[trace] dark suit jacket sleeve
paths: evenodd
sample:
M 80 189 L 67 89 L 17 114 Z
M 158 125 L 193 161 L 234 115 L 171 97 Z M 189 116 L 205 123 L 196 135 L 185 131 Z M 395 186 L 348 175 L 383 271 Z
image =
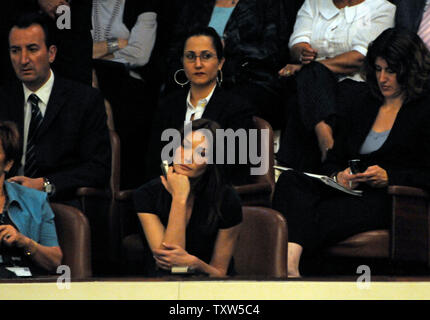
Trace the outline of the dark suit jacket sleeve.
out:
M 416 118 L 416 122 L 411 125 L 413 131 L 414 127 L 418 130 L 415 141 L 410 141 L 416 154 L 414 161 L 410 161 L 401 168 L 400 167 L 386 168 L 389 180 L 389 185 L 400 185 L 424 188 L 430 191 L 430 127 L 428 124 L 430 117 L 430 99 L 426 99 L 427 103 L 421 103 L 419 107 L 424 109 L 423 112 L 418 112 L 412 117 Z
M 84 114 L 82 118 L 84 120 L 80 125 L 78 150 L 80 163 L 72 166 L 62 167 L 51 173 L 46 177 L 55 185 L 58 194 L 76 189 L 80 187 L 105 187 L 109 180 L 111 164 L 111 150 L 107 125 L 107 118 L 104 105 L 104 101 L 99 91 L 93 91 L 97 93 L 89 97 L 88 101 L 81 101 L 88 104 L 83 109 Z M 64 124 L 68 126 L 73 124 Z
M 335 138 L 335 142 L 333 148 L 328 151 L 326 160 L 323 164 L 321 173 L 330 176 L 347 168 L 346 164 L 348 160 L 348 156 L 346 152 L 347 149 L 346 144 L 347 146 L 348 131 L 343 128 L 338 133 Z

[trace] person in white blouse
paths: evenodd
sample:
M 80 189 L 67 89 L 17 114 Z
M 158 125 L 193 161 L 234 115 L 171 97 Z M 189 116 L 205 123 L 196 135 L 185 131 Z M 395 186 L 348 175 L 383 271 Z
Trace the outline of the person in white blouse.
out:
M 148 139 L 150 125 L 157 101 L 159 88 L 156 87 L 157 79 L 153 72 L 151 63 L 157 35 L 157 5 L 151 1 L 129 0 L 93 0 L 92 13 L 93 58 L 94 72 L 93 85 L 100 88 L 105 98 L 111 104 L 115 128 L 121 140 L 121 163 L 124 170 L 121 170 L 121 188 L 134 188 L 141 184 L 143 172 L 139 157 L 136 157 L 136 145 L 144 152 L 145 148 L 145 143 Z
M 299 112 L 306 130 L 315 132 L 321 154 L 321 161 L 325 159 L 327 150 L 333 147 L 334 142 L 331 122 L 327 123 L 327 119 L 335 114 L 337 82 L 347 79 L 358 81 L 363 81 L 359 72 L 367 52 L 368 44 L 372 41 L 384 30 L 394 25 L 395 6 L 386 0 L 306 0 L 298 13 L 293 33 L 290 38 L 289 44 L 291 56 L 293 63 L 287 65 L 278 72 L 281 77 L 297 76 Z M 305 69 L 308 74 L 313 73 L 311 78 L 305 75 L 299 76 Z M 303 80 L 307 82 L 304 87 L 302 84 Z M 302 105 L 307 103 L 312 105 Z M 313 93 L 313 89 L 317 90 Z
M 131 29 L 126 25 L 130 24 L 125 19 L 124 13 L 127 5 L 126 0 L 94 0 L 92 17 L 93 25 L 93 58 L 100 59 L 110 60 L 126 64 L 131 68 L 144 66 L 149 61 L 156 37 L 157 21 L 157 14 L 154 12 L 142 12 L 138 14 L 135 23 Z M 137 74 L 131 74 L 138 78 Z

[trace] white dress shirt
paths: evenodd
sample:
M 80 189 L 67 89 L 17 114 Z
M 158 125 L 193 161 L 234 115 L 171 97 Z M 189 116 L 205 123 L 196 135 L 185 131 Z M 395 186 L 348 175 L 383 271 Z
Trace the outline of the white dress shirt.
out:
M 24 98 L 24 125 L 23 132 L 24 130 L 23 143 L 23 153 L 21 162 L 22 166 L 19 173 L 22 176 L 25 163 L 25 156 L 27 148 L 28 135 L 31 118 L 31 105 L 28 99 L 31 94 L 36 94 L 39 99 L 38 105 L 40 110 L 43 118 L 45 115 L 47 106 L 49 101 L 53 86 L 55 77 L 53 72 L 54 71 L 50 70 L 50 76 L 46 83 L 40 88 L 35 92 L 34 92 L 27 88 L 25 84 L 23 84 Z
M 109 37 L 116 38 L 128 39 L 128 46 L 113 53 L 114 57 L 113 61 L 130 65 L 131 68 L 142 66 L 148 63 L 156 40 L 157 20 L 157 14 L 154 12 L 145 12 L 139 15 L 135 24 L 130 31 L 123 22 L 123 16 L 125 5 L 125 0 L 122 0 L 119 12 L 113 21 Z M 106 41 L 105 32 L 106 27 L 109 23 L 113 14 L 116 1 L 108 0 L 97 0 L 98 15 L 98 20 L 101 30 L 101 34 L 99 38 L 95 40 L 95 35 L 94 28 L 92 31 L 93 41 Z M 95 29 L 96 26 L 95 13 L 93 8 L 92 17 L 92 22 Z
M 317 60 L 321 60 L 334 57 L 343 53 L 355 50 L 365 56 L 370 42 L 386 29 L 394 26 L 394 19 L 396 7 L 386 0 L 367 0 L 355 6 L 338 9 L 334 4 L 332 0 L 306 0 L 298 13 L 293 33 L 290 38 L 289 47 L 301 42 L 309 43 L 312 47 L 318 51 Z M 364 81 L 358 73 L 348 78 L 358 81 Z M 339 79 L 342 80 L 346 77 Z
M 206 106 L 209 102 L 215 90 L 216 86 L 216 83 L 208 96 L 202 99 L 198 100 L 197 105 L 193 106 L 191 102 L 191 91 L 188 92 L 187 101 L 186 100 L 187 109 L 185 118 L 185 122 L 187 123 L 193 120 L 201 119 Z M 192 118 L 193 114 L 194 116 L 192 120 Z

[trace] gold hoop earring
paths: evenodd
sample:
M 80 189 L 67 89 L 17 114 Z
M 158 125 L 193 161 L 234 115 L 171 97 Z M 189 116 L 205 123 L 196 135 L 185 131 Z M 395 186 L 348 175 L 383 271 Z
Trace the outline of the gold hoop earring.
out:
M 182 87 L 183 87 L 190 82 L 189 81 L 187 78 L 187 81 L 183 83 L 182 83 L 177 80 L 177 76 L 179 72 L 183 71 L 185 73 L 184 69 L 180 69 L 176 71 L 174 75 L 174 81 L 179 85 Z

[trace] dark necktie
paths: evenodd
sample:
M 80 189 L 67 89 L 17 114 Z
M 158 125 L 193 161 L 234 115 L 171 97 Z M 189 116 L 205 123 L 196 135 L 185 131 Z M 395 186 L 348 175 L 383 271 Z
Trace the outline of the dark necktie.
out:
M 31 106 L 31 117 L 28 134 L 27 141 L 27 145 L 25 161 L 24 174 L 26 176 L 32 178 L 36 177 L 37 171 L 35 155 L 35 137 L 40 126 L 43 120 L 43 117 L 40 110 L 38 105 L 39 99 L 36 94 L 31 94 L 28 100 Z

